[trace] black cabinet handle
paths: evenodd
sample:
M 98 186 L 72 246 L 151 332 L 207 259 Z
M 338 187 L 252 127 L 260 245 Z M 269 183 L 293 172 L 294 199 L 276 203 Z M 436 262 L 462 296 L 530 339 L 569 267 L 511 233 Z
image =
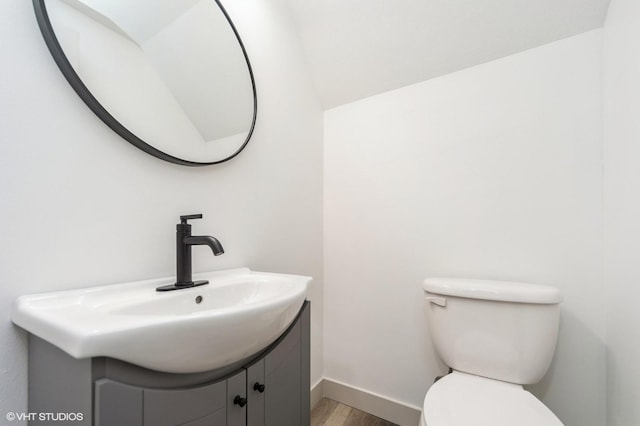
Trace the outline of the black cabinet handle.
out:
M 247 399 L 240 396 L 241 395 L 236 395 L 233 401 L 233 402 L 235 405 L 239 405 L 240 407 L 244 407 L 247 403 Z
M 258 391 L 259 393 L 263 393 L 265 389 L 265 385 L 258 382 L 256 382 L 253 387 L 254 392 L 255 391 Z

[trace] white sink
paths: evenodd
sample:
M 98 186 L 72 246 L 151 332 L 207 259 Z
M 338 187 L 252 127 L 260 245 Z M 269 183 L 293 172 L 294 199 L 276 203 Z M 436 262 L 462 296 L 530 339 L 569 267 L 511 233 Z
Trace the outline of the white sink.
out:
M 167 292 L 157 292 L 155 287 L 173 283 L 173 278 L 160 279 L 22 296 L 15 301 L 11 320 L 20 327 L 60 348 L 75 358 L 111 357 L 154 370 L 173 373 L 195 373 L 226 366 L 255 354 L 277 339 L 293 321 L 303 304 L 311 278 L 302 276 L 257 272 L 243 268 L 194 275 L 194 279 L 209 279 L 209 285 Z

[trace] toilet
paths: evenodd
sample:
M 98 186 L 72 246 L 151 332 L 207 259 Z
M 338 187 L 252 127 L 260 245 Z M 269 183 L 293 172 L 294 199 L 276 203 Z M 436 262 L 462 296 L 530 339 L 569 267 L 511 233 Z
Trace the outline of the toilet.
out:
M 419 426 L 563 426 L 562 422 L 546 406 L 522 386 L 538 382 L 548 369 L 554 354 L 558 334 L 561 294 L 558 289 L 548 286 L 511 282 L 450 278 L 429 278 L 424 281 L 423 287 L 427 304 L 427 317 L 433 345 L 442 360 L 452 371 L 434 383 L 426 394 Z

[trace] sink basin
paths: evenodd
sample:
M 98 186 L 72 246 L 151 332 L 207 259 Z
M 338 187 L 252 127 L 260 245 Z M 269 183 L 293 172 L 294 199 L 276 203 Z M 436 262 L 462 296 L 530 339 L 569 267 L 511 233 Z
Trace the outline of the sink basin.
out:
M 223 367 L 255 354 L 277 339 L 293 321 L 303 304 L 311 278 L 302 276 L 257 272 L 244 268 L 193 275 L 195 279 L 210 280 L 208 285 L 168 292 L 157 292 L 155 287 L 173 283 L 175 278 L 159 279 L 21 296 L 15 301 L 11 320 L 18 326 L 60 348 L 75 358 L 111 357 L 154 370 L 172 373 L 195 373 Z

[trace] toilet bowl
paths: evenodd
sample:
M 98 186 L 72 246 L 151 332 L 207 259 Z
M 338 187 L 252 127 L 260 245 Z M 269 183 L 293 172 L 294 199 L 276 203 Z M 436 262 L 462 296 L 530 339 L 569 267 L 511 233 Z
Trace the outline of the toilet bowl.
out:
M 426 279 L 423 285 L 427 302 L 427 315 L 431 337 L 438 355 L 453 371 L 434 383 L 425 396 L 420 426 L 562 426 L 562 422 L 540 401 L 521 385 L 537 383 L 548 370 L 556 345 L 559 321 L 559 304 L 562 298 L 560 292 L 553 287 L 511 282 L 444 278 Z
M 441 379 L 432 386 L 424 400 L 423 413 L 420 426 L 562 426 L 560 420 L 540 401 L 520 385 L 490 379 L 455 371 Z

